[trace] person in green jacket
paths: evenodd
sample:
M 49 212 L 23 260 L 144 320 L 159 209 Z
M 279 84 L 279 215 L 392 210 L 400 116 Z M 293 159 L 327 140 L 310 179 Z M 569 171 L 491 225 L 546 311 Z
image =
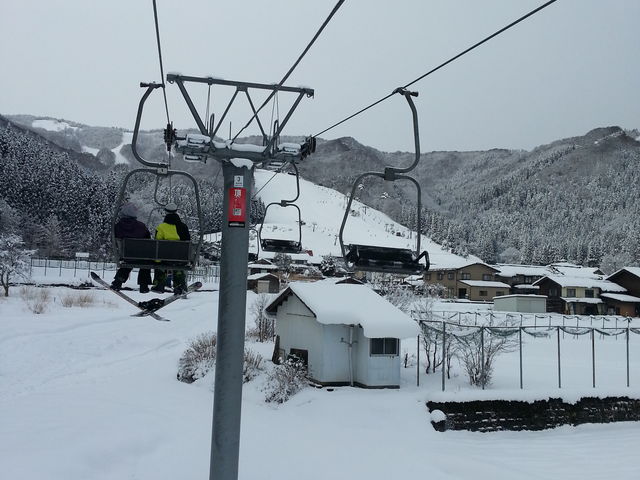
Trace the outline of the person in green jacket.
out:
M 164 221 L 157 226 L 154 239 L 161 240 L 190 241 L 191 237 L 188 227 L 181 220 L 177 212 L 177 207 L 175 203 L 169 203 L 164 207 L 165 211 Z M 186 276 L 184 271 L 173 271 L 173 289 L 174 294 L 180 294 L 186 292 Z M 153 286 L 151 290 L 158 293 L 164 293 L 164 288 L 167 278 L 167 270 L 156 269 L 154 272 L 154 279 Z

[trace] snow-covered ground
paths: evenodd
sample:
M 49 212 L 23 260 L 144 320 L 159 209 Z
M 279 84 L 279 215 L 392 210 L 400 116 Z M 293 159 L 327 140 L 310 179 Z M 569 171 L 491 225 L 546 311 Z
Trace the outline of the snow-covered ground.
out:
M 31 126 L 34 128 L 38 128 L 50 131 L 54 131 L 56 132 L 63 131 L 67 129 L 76 129 L 79 127 L 72 126 L 66 122 L 58 120 L 52 119 L 38 119 L 33 121 Z
M 177 362 L 189 341 L 202 332 L 216 329 L 218 284 L 205 283 L 203 290 L 162 310 L 171 323 L 129 316 L 136 310 L 106 290 L 90 290 L 94 300 L 91 306 L 66 308 L 60 302 L 79 291 L 51 286 L 48 309 L 35 316 L 20 297 L 20 287 L 13 287 L 9 298 L 0 298 L 0 455 L 3 478 L 66 480 L 207 478 L 210 448 L 213 374 L 189 386 L 176 380 Z M 640 439 L 640 423 L 630 423 L 565 427 L 547 431 L 483 433 L 459 432 L 436 433 L 431 427 L 425 400 L 440 398 L 440 374 L 421 375 L 421 386 L 416 388 L 415 367 L 403 369 L 400 390 L 366 390 L 354 388 L 317 389 L 307 388 L 282 405 L 264 404 L 263 375 L 244 386 L 239 478 L 246 479 L 457 479 L 640 479 L 635 453 Z M 494 385 L 483 394 L 501 398 L 520 395 L 531 397 L 575 395 L 577 391 L 602 394 L 639 391 L 624 386 L 624 340 L 597 340 L 598 390 L 591 389 L 590 340 L 566 336 L 563 340 L 563 390 L 557 390 L 554 339 L 525 339 L 525 390 L 519 394 L 517 352 L 499 358 Z M 463 375 L 457 370 L 444 395 L 458 398 L 482 396 L 483 392 L 467 387 Z M 640 336 L 631 336 L 632 387 L 640 385 Z M 249 347 L 270 359 L 273 344 L 248 343 Z M 415 352 L 415 339 L 403 340 L 402 351 Z M 249 291 L 248 307 L 257 297 Z M 135 299 L 149 297 L 135 292 L 130 292 Z

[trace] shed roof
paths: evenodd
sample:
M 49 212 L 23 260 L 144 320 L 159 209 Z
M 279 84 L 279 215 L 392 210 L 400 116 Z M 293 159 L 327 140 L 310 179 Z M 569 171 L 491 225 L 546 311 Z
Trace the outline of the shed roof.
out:
M 602 297 L 622 302 L 635 303 L 640 303 L 640 298 L 635 296 L 624 294 L 605 293 L 601 294 L 601 298 Z
M 269 279 L 273 278 L 274 279 L 279 280 L 277 276 L 270 273 L 257 273 L 255 274 L 249 275 L 247 276 L 247 280 L 252 280 Z
M 561 299 L 567 303 L 574 303 L 595 304 L 599 304 L 603 303 L 602 299 L 600 298 L 596 298 L 576 297 L 561 297 Z
M 327 324 L 360 325 L 364 331 L 364 335 L 369 338 L 406 338 L 416 336 L 419 332 L 418 324 L 403 312 L 365 285 L 345 284 L 333 284 L 325 282 L 306 283 L 302 282 L 293 282 L 273 301 L 265 309 L 268 313 L 275 314 L 278 308 L 289 296 L 294 295 L 300 299 L 311 311 L 319 323 Z
M 626 271 L 639 278 L 640 278 L 640 267 L 624 267 L 605 278 L 608 280 L 620 274 L 621 272 Z
M 509 289 L 511 287 L 507 284 L 502 282 L 493 281 L 473 280 L 461 280 L 460 283 L 463 283 L 469 286 L 476 287 L 499 288 L 505 288 Z
M 529 265 L 507 264 L 498 264 L 494 266 L 499 269 L 499 275 L 505 277 L 513 277 L 518 275 L 531 276 L 544 276 L 550 273 L 550 269 L 546 266 Z
M 579 276 L 555 275 L 549 275 L 533 283 L 533 285 L 538 285 L 542 283 L 547 279 L 563 287 L 599 288 L 602 292 L 626 292 L 627 290 L 623 287 L 607 280 L 603 280 L 599 278 L 594 278 Z

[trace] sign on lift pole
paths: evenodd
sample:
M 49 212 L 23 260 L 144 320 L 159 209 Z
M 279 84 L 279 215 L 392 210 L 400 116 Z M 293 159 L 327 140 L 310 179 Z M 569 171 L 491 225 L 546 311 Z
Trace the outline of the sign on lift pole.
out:
M 210 479 L 238 479 L 238 466 L 244 355 L 244 346 L 249 234 L 249 207 L 248 202 L 252 180 L 252 169 L 245 166 L 238 167 L 229 161 L 224 161 L 222 166 L 224 183 L 224 191 L 219 299 L 217 333 L 217 347 L 214 394 L 210 472 Z

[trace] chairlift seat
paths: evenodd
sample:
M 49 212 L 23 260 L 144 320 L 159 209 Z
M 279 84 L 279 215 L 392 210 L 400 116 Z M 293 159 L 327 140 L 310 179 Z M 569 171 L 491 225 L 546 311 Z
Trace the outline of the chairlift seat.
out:
M 185 270 L 193 268 L 194 260 L 194 249 L 192 243 L 188 241 L 177 241 L 163 240 L 126 238 L 119 241 L 120 247 L 120 257 L 118 262 L 120 267 L 137 268 L 151 267 L 160 269 Z
M 348 246 L 348 252 L 345 258 L 348 267 L 360 271 L 372 271 L 401 274 L 420 274 L 426 272 L 429 267 L 429 261 L 427 252 L 425 251 L 418 256 L 410 249 L 353 244 L 352 244 Z M 420 262 L 421 258 L 425 258 L 425 263 Z
M 280 239 L 261 239 L 261 247 L 263 251 L 296 254 L 302 252 L 302 246 L 300 242 L 292 240 Z

